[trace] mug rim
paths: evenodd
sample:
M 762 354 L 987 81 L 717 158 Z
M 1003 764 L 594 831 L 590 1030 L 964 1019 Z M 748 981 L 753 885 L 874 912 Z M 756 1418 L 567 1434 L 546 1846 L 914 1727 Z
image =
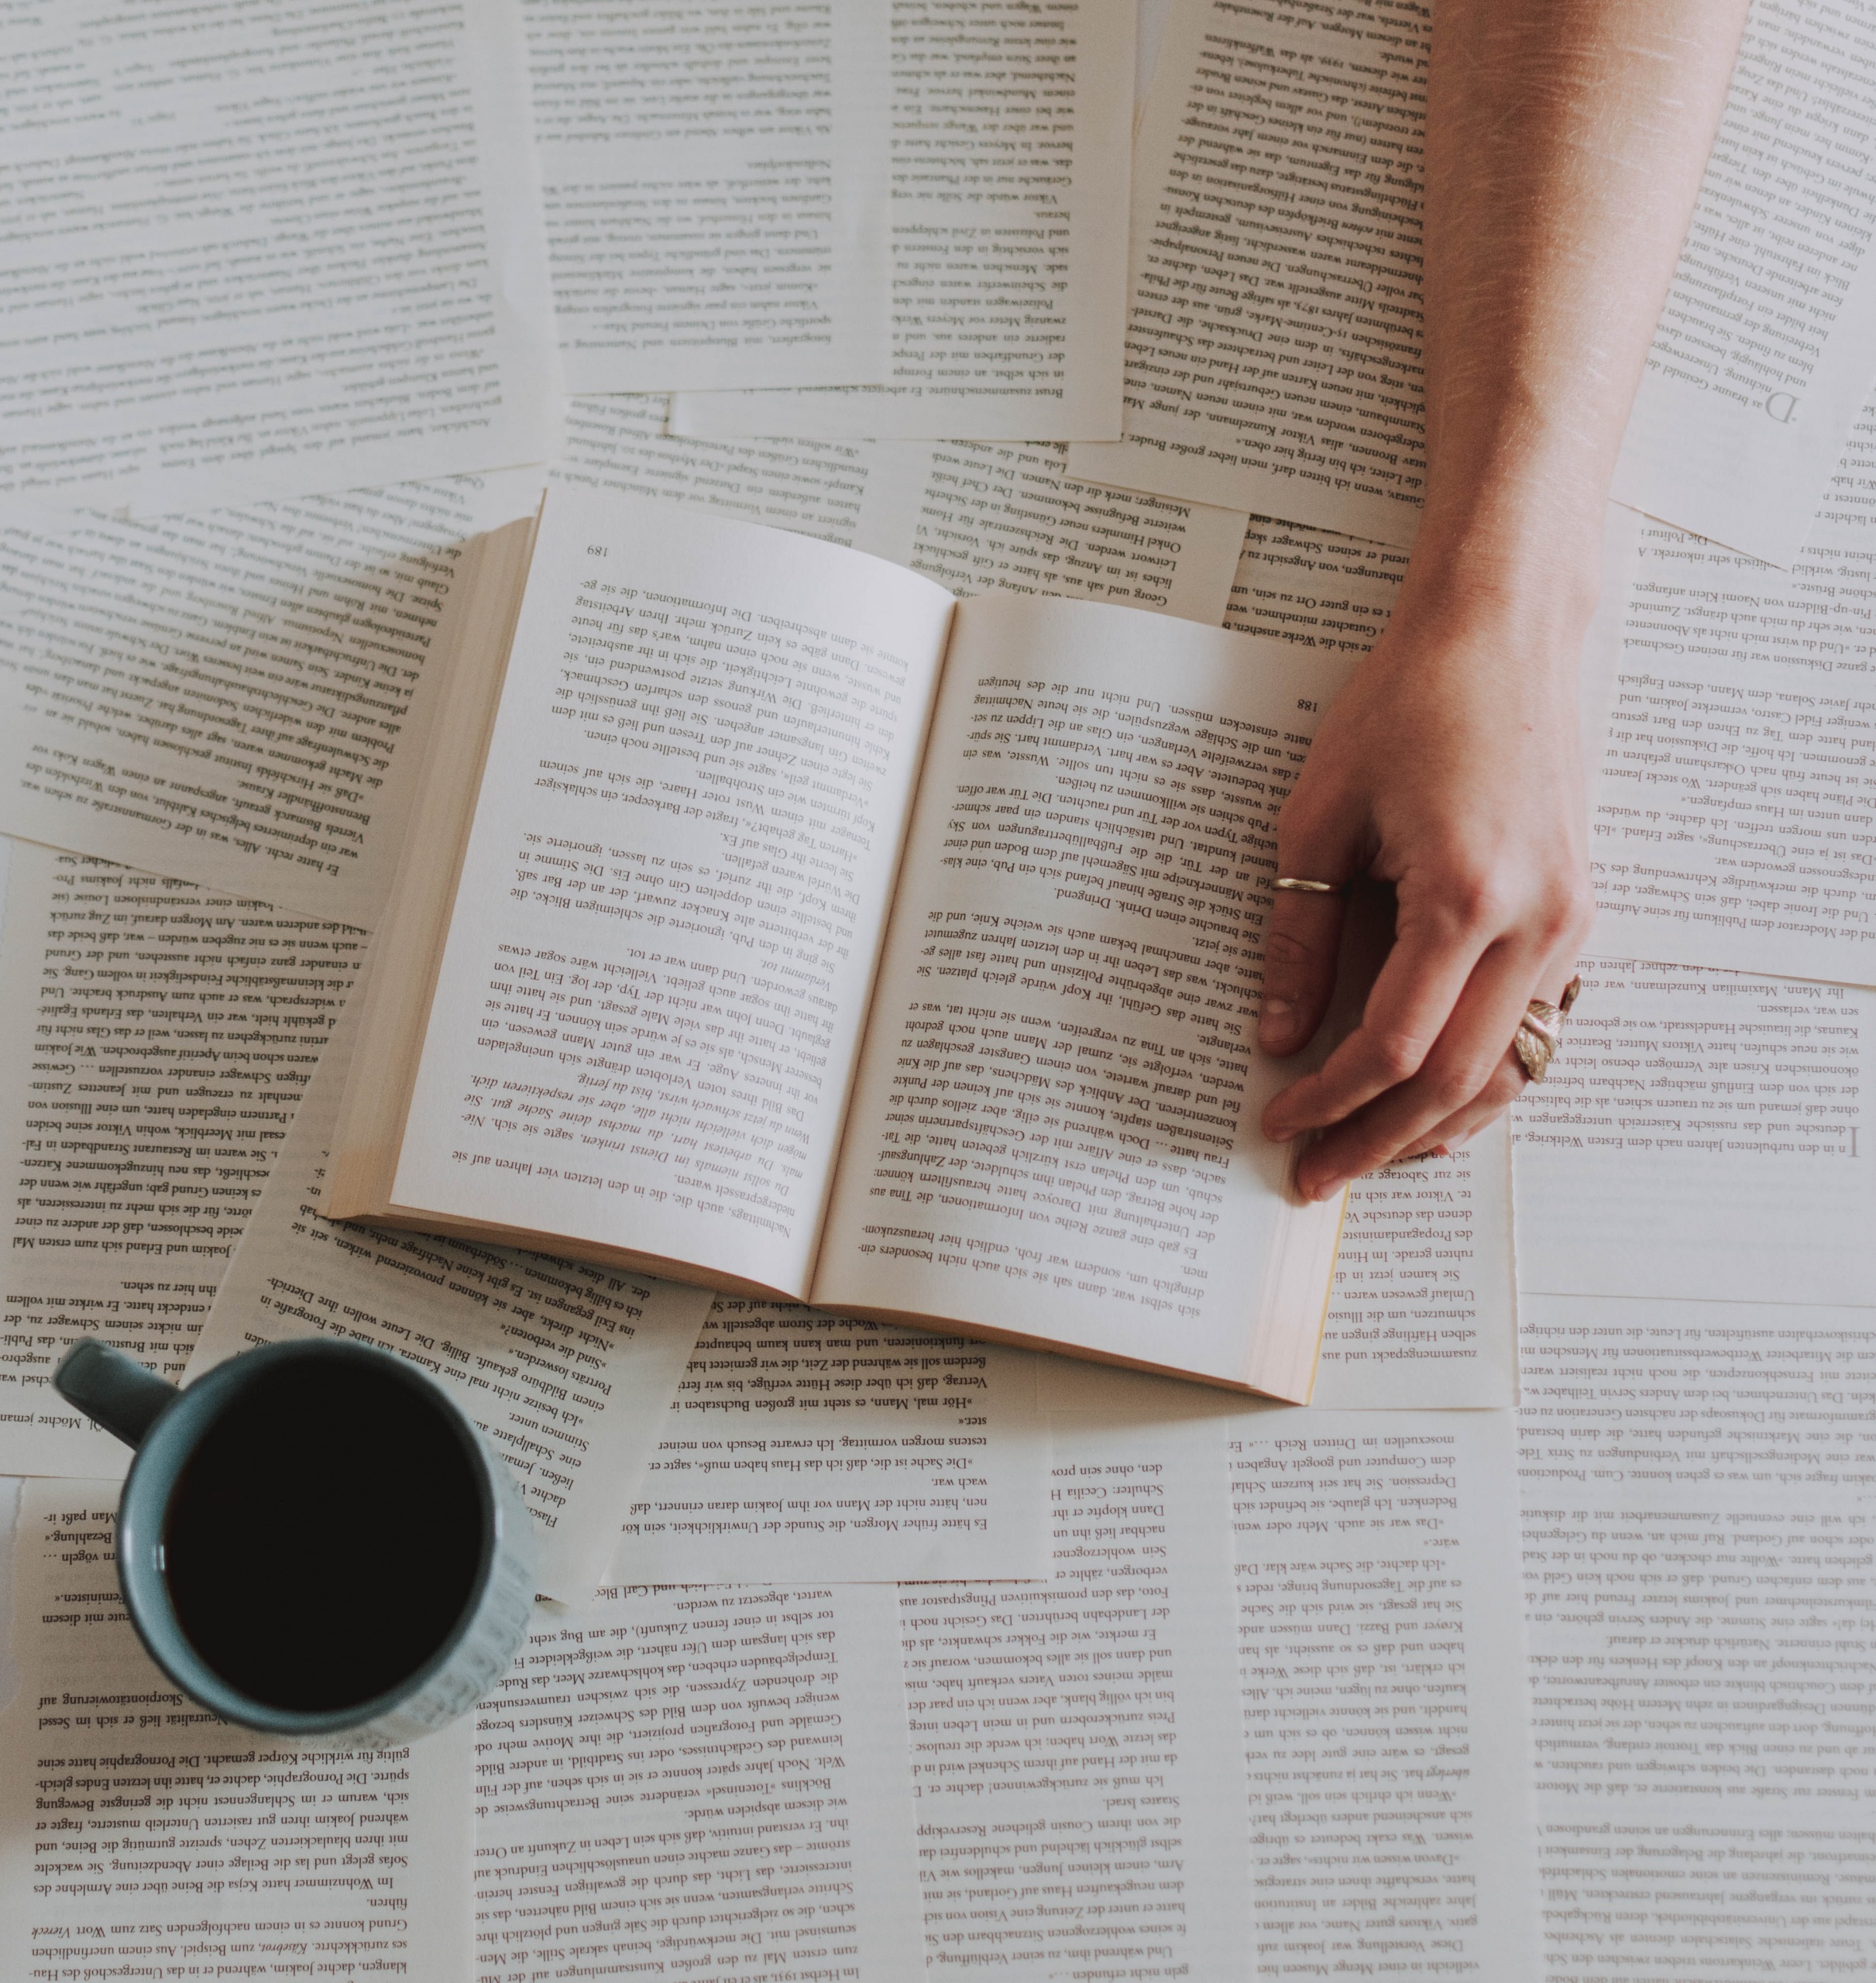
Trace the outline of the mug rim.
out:
M 316 1736 L 348 1731 L 384 1716 L 421 1692 L 446 1669 L 472 1630 L 493 1581 L 503 1541 L 500 1501 L 476 1425 L 441 1383 L 411 1361 L 370 1345 L 313 1337 L 259 1345 L 228 1358 L 179 1391 L 139 1443 L 121 1490 L 116 1541 L 119 1585 L 133 1628 L 153 1660 L 184 1693 L 228 1722 L 280 1736 Z M 431 1654 L 394 1688 L 344 1707 L 312 1710 L 284 1708 L 256 1699 L 227 1682 L 198 1654 L 176 1614 L 161 1557 L 167 1514 L 189 1458 L 205 1433 L 260 1373 L 294 1363 L 336 1359 L 362 1366 L 418 1394 L 444 1418 L 471 1462 L 482 1523 L 477 1565 L 460 1614 Z

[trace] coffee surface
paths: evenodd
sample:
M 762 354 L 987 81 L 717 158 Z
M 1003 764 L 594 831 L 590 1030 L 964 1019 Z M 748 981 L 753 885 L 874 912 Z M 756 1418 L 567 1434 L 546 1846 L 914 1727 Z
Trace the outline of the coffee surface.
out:
M 483 1520 L 476 1473 L 454 1427 L 420 1394 L 376 1373 L 290 1366 L 260 1380 L 204 1435 L 173 1493 L 163 1535 L 168 1585 L 180 1623 L 200 1657 L 225 1680 L 255 1700 L 281 1708 L 314 1712 L 352 1707 L 397 1688 L 443 1644 L 469 1603 L 481 1554 Z

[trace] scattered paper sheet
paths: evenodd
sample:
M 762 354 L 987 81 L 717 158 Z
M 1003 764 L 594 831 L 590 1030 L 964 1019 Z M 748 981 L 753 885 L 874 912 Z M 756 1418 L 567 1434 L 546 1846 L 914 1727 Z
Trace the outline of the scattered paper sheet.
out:
M 544 478 L 536 471 L 362 491 L 138 523 L 98 518 L 0 534 L 0 830 L 268 902 L 283 910 L 370 927 L 389 892 L 438 670 L 427 665 L 468 538 L 536 509 Z
M 1037 1413 L 1036 1354 L 837 1317 L 792 1304 L 720 1297 L 705 1325 L 624 1529 L 610 1583 L 758 1581 L 782 1560 L 795 1579 L 831 1582 L 1038 1579 L 1049 1575 L 1049 1421 Z
M 141 515 L 307 495 L 539 461 L 554 447 L 560 390 L 517 13 L 513 0 L 391 0 L 312 9 L 277 0 L 150 13 L 97 0 L 68 0 L 9 30 L 8 136 L 0 149 L 10 219 L 0 277 L 15 301 L 0 347 L 0 511 L 38 523 L 54 507 L 130 506 Z
M 1539 1974 L 1531 1774 L 1522 1758 L 1530 1724 L 1519 1589 L 1513 1420 L 1503 1412 L 1391 1414 L 1266 1411 L 1226 1421 L 1252 1851 L 1257 1865 L 1259 1973 L 1352 1973 L 1401 1957 L 1495 1979 Z
M 1876 1073 L 1876 993 L 1857 988 L 1606 958 L 1583 964 L 1584 992 L 1565 1033 L 1564 1051 L 1543 1086 L 1528 1090 L 1516 1111 L 1519 1277 L 1526 1290 L 1594 1296 L 1876 1304 L 1876 1187 L 1867 1101 Z
M 177 1382 L 356 971 L 362 934 L 30 843 L 0 841 L 11 855 L 0 947 L 0 1139 L 9 1215 L 0 1260 L 0 1469 L 21 1473 L 121 1476 L 131 1451 L 57 1397 L 49 1380 L 64 1352 L 86 1335 L 107 1340 Z
M 618 1521 L 655 1445 L 710 1303 L 708 1291 L 479 1244 L 336 1224 L 320 1216 L 325 1162 L 358 1008 L 348 1005 L 308 1088 L 190 1359 L 190 1378 L 253 1345 L 315 1334 L 369 1343 L 411 1358 L 446 1383 L 507 1463 L 540 1530 L 541 1593 L 570 1602 L 596 1587 L 614 1549 Z
M 803 1589 L 760 1586 L 607 1589 L 576 1610 L 541 1607 L 534 1633 L 477 1721 L 475 1926 L 486 1974 L 654 1973 L 813 1983 L 833 1975 L 883 1980 L 902 1976 L 919 1936 L 917 1875 L 893 1592 L 866 1585 Z
M 1819 0 L 1764 0 L 1752 10 L 1713 153 L 1630 419 L 1613 488 L 1618 501 L 1782 567 L 1801 555 L 1847 431 L 1876 376 L 1876 195 L 1867 166 L 1876 129 L 1876 46 L 1861 14 Z
M 1870 1866 L 1876 1855 L 1876 1707 L 1865 1625 L 1872 1596 L 1876 1352 L 1867 1311 L 1726 1302 L 1527 1297 L 1520 1467 L 1548 1973 L 1593 1983 L 1623 1983 L 1671 1971 L 1702 1977 L 1773 1950 L 1816 1950 L 1851 1976 L 1869 1961 Z
M 1876 983 L 1876 814 L 1869 765 L 1876 720 L 1869 627 L 1876 596 L 1870 564 L 1876 546 L 1876 418 L 1866 411 L 1847 440 L 1837 474 L 1806 545 L 1788 575 L 1658 524 L 1642 528 L 1630 557 L 1626 623 L 1603 664 L 1613 678 L 1606 741 L 1591 789 L 1592 861 L 1600 912 L 1591 947 L 1599 953 L 1864 985 Z
M 1127 284 L 1125 230 L 1115 224 L 1128 200 L 1136 32 L 1135 0 L 1060 0 L 1043 11 L 1022 0 L 892 0 L 892 353 L 886 381 L 801 393 L 682 394 L 672 403 L 671 431 L 681 435 L 1097 440 L 1118 438 Z
M 595 7 L 571 0 L 526 0 L 528 64 L 562 361 L 573 392 L 625 392 L 878 383 L 887 376 L 888 54 L 885 10 L 865 0 L 721 0 L 695 8 Z
M 459 1983 L 472 1966 L 470 1882 L 473 1724 L 466 1718 L 407 1748 L 368 1753 L 269 1737 L 223 1723 L 179 1693 L 143 1651 L 122 1604 L 114 1558 L 117 1483 L 70 1479 L 25 1483 L 14 1553 L 13 1611 L 20 1685 L 0 1733 L 0 1974 L 24 1977 L 397 1973 L 416 1983 Z
M 964 1586 L 910 1586 L 900 1593 L 906 1693 L 911 1725 L 927 1966 L 940 1976 L 990 1965 L 1023 1983 L 1092 1974 L 1159 1978 L 1246 1975 L 1252 1919 L 1221 1445 L 1211 1425 L 1148 1421 L 1120 1426 L 1083 1421 L 1063 1432 L 1053 1480 L 1054 1576 L 1041 1589 L 1012 1593 Z
M 1047 443 L 697 440 L 665 435 L 658 401 L 623 398 L 573 402 L 567 456 L 554 469 L 556 482 L 675 498 L 724 514 L 796 530 L 909 565 L 962 596 L 995 589 L 1101 599 L 1217 624 L 1223 620 L 1245 531 L 1243 514 L 1077 483 L 1065 475 L 1066 448 Z
M 1376 0 L 1357 11 L 1247 9 L 1234 0 L 1173 0 L 1135 149 L 1124 442 L 1076 445 L 1070 471 L 1079 478 L 1201 500 L 1407 547 L 1417 531 L 1424 466 L 1419 270 L 1428 9 L 1414 0 Z

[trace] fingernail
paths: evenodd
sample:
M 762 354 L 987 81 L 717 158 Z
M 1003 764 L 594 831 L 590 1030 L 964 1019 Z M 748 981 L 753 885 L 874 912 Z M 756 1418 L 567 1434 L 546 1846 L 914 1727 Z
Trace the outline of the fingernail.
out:
M 1280 1047 L 1288 1044 L 1296 1029 L 1296 1004 L 1291 1000 L 1266 996 L 1263 1004 L 1259 1025 L 1259 1043 L 1267 1050 Z
M 1434 1146 L 1426 1153 L 1431 1156 L 1443 1159 L 1450 1156 L 1452 1153 L 1448 1146 L 1443 1143 Z
M 1262 1124 L 1263 1132 L 1268 1140 L 1278 1144 L 1287 1143 L 1298 1132 L 1284 1124 L 1280 1116 L 1277 1115 L 1273 1104 L 1273 1108 L 1266 1112 Z
M 1308 1187 L 1306 1194 L 1311 1201 L 1318 1203 L 1325 1201 L 1341 1191 L 1347 1181 L 1343 1177 L 1335 1176 L 1324 1181 L 1319 1181 Z

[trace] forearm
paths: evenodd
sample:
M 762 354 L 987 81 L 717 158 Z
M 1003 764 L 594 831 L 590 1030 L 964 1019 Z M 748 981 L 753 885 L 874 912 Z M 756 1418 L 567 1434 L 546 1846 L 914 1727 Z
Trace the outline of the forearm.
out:
M 1696 196 L 1747 13 L 1747 0 L 1434 0 L 1425 192 L 1425 352 L 1429 466 L 1425 514 L 1403 609 L 1552 615 L 1569 650 L 1593 603 L 1603 508 L 1629 410 Z

